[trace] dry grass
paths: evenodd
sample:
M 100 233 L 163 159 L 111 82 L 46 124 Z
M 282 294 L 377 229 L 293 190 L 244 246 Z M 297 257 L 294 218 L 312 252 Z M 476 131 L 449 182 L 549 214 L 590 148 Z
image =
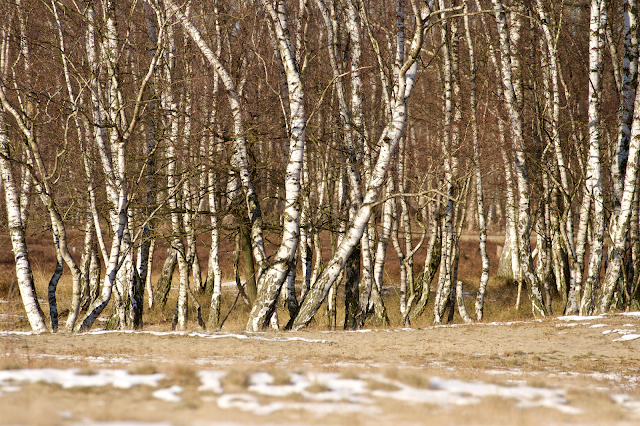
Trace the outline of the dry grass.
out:
M 396 391 L 400 389 L 399 387 L 393 384 L 389 383 L 382 382 L 377 380 L 370 379 L 366 379 L 368 389 L 372 390 L 372 391 L 376 390 L 389 391 Z
M 183 386 L 196 386 L 200 384 L 200 380 L 197 375 L 197 369 L 190 365 L 179 363 L 172 365 L 168 367 L 166 372 L 168 376 L 168 379 L 171 383 L 176 384 Z
M 533 319 L 528 297 L 525 290 L 520 308 L 516 309 L 517 286 L 511 281 L 492 276 L 487 287 L 484 321 L 516 321 Z M 1 250 L 0 255 L 0 299 L 9 303 L 0 303 L 0 330 L 17 329 L 30 329 L 17 290 L 11 250 Z M 48 319 L 47 287 L 50 276 L 55 266 L 55 256 L 49 235 L 28 237 L 28 242 L 36 287 L 45 315 Z M 459 264 L 458 277 L 464 283 L 465 301 L 468 312 L 474 317 L 474 304 L 481 267 L 480 259 L 476 242 L 464 239 L 460 241 L 461 255 Z M 400 301 L 398 284 L 399 264 L 393 248 L 389 248 L 386 259 L 383 297 L 391 323 L 391 328 L 399 328 L 403 326 L 399 308 Z M 221 330 L 236 332 L 244 330 L 250 309 L 240 298 L 236 303 L 237 290 L 233 287 L 224 287 L 221 302 L 221 318 L 226 318 Z M 143 320 L 147 329 L 166 330 L 171 327 L 176 301 L 176 291 L 172 290 L 165 306 L 145 310 Z M 65 265 L 65 272 L 58 286 L 57 294 L 60 325 L 64 326 L 71 299 L 71 279 Z M 224 282 L 233 281 L 232 259 L 234 242 L 224 239 L 221 244 L 220 259 Z M 158 239 L 152 271 L 152 282 L 157 282 L 166 254 L 166 243 Z M 435 291 L 432 290 L 429 302 L 423 314 L 412 322 L 412 327 L 419 328 L 432 325 Z M 325 330 L 329 327 L 325 302 L 309 325 L 308 330 Z M 337 329 L 341 329 L 344 316 L 344 289 L 339 285 L 337 300 Z M 72 254 L 79 260 L 82 243 L 82 233 L 72 231 L 70 235 Z M 208 245 L 207 238 L 204 234 L 199 240 L 198 249 L 201 265 L 205 275 Z M 210 297 L 205 294 L 195 294 L 201 305 L 205 323 L 209 314 Z M 488 248 L 491 264 L 491 274 L 497 269 L 496 242 L 488 241 Z M 416 277 L 424 261 L 424 250 L 420 250 L 415 258 L 414 272 Z M 278 313 L 281 327 L 289 320 L 288 310 L 279 306 Z M 330 255 L 328 235 L 323 234 L 321 238 L 325 246 L 323 254 L 327 261 Z M 198 329 L 194 309 L 190 309 L 188 328 Z M 554 313 L 561 310 L 561 298 L 554 293 Z M 112 303 L 103 312 L 102 318 L 109 317 L 113 311 Z M 8 236 L 0 236 L 0 245 L 10 246 Z M 383 326 L 370 319 L 365 327 L 378 328 Z M 461 323 L 456 307 L 453 323 Z M 437 283 L 437 275 L 431 286 L 433 290 Z M 174 283 L 178 281 L 178 272 L 176 268 Z M 148 298 L 145 294 L 145 307 Z
M 22 367 L 17 360 L 11 360 L 13 359 L 7 357 L 0 362 L 0 370 L 18 370 L 22 369 Z
M 430 388 L 431 386 L 429 378 L 420 373 L 414 371 L 402 370 L 395 368 L 391 368 L 384 371 L 384 376 L 392 380 L 398 381 L 410 386 L 417 388 Z
M 276 386 L 287 385 L 292 384 L 291 380 L 291 376 L 289 372 L 278 368 L 271 368 L 266 371 L 273 377 L 272 385 Z
M 139 375 L 143 375 L 154 374 L 158 373 L 158 369 L 155 365 L 151 364 L 142 364 L 140 365 L 136 365 L 128 370 L 130 374 Z
M 248 387 L 250 383 L 249 378 L 252 371 L 233 369 L 222 378 L 222 386 L 226 393 L 240 392 L 244 392 Z
M 310 393 L 320 393 L 330 391 L 330 388 L 323 384 L 319 383 L 313 383 L 305 388 L 306 391 Z
M 359 380 L 360 379 L 360 375 L 358 372 L 351 369 L 346 369 L 341 372 L 340 377 L 343 379 Z
M 527 385 L 537 387 L 568 389 L 567 395 L 570 405 L 584 409 L 585 415 L 569 416 L 548 408 L 520 409 L 512 399 L 495 397 L 483 398 L 482 403 L 471 407 L 457 407 L 422 404 L 415 405 L 376 399 L 382 413 L 371 418 L 363 414 L 331 415 L 317 419 L 318 423 L 352 426 L 360 424 L 420 424 L 427 417 L 430 423 L 492 425 L 500 424 L 537 425 L 541 423 L 607 425 L 628 419 L 628 415 L 608 397 L 612 392 L 624 392 L 640 400 L 640 390 L 629 388 L 630 381 L 605 380 L 590 374 L 606 368 L 609 372 L 637 376 L 639 372 L 631 370 L 640 362 L 633 346 L 628 350 L 607 340 L 594 347 L 586 347 L 588 340 L 575 336 L 567 348 L 552 321 L 511 326 L 476 326 L 388 333 L 383 331 L 367 333 L 303 333 L 310 338 L 329 338 L 335 344 L 278 343 L 253 340 L 219 339 L 200 339 L 184 336 L 154 336 L 142 334 L 6 336 L 3 340 L 13 351 L 11 356 L 0 357 L 0 368 L 77 367 L 89 373 L 105 364 L 35 358 L 35 354 L 78 354 L 84 356 L 109 353 L 121 357 L 129 355 L 137 359 L 124 367 L 134 374 L 166 373 L 167 378 L 159 387 L 178 384 L 184 387 L 183 402 L 174 404 L 160 402 L 151 396 L 154 388 L 139 387 L 124 391 L 107 388 L 70 390 L 37 384 L 24 391 L 0 398 L 3 421 L 18 424 L 46 425 L 49 419 L 42 413 L 25 420 L 24 413 L 31 413 L 31 407 L 47 406 L 52 414 L 69 409 L 78 418 L 112 421 L 125 419 L 143 421 L 170 421 L 176 424 L 192 424 L 211 418 L 234 422 L 281 424 L 296 423 L 315 424 L 307 411 L 291 410 L 257 418 L 236 410 L 220 410 L 212 400 L 215 395 L 198 391 L 199 382 L 196 371 L 209 368 L 192 362 L 193 358 L 214 356 L 233 363 L 223 368 L 229 373 L 222 381 L 225 393 L 248 393 L 249 375 L 264 370 L 273 376 L 275 385 L 285 385 L 291 382 L 291 371 L 334 371 L 347 379 L 363 379 L 365 373 L 383 373 L 387 378 L 418 388 L 430 388 L 431 377 L 453 378 L 469 382 L 479 381 L 507 386 Z M 368 390 L 396 391 L 398 387 L 384 381 L 366 378 Z M 259 396 L 259 402 L 309 402 L 303 395 L 293 395 L 284 398 Z M 514 343 L 485 350 L 477 346 L 459 347 L 469 339 L 483 341 L 479 346 L 500 344 L 513 339 Z M 305 390 L 321 394 L 330 390 L 326 385 L 315 383 Z M 535 336 L 543 336 L 540 341 L 553 339 L 548 348 L 537 348 Z M 370 358 L 372 366 L 382 361 L 395 367 L 369 366 L 359 360 Z M 558 372 L 585 373 L 578 376 L 557 376 Z M 146 361 L 145 355 L 161 355 L 163 359 Z M 111 406 L 110 410 L 100 408 L 100 401 Z M 263 362 L 272 358 L 278 359 L 277 364 Z M 602 338 L 600 331 L 590 330 L 592 334 Z M 588 332 L 588 326 L 572 330 Z M 551 330 L 549 335 L 542 335 L 541 330 Z M 595 390 L 609 387 L 606 392 Z

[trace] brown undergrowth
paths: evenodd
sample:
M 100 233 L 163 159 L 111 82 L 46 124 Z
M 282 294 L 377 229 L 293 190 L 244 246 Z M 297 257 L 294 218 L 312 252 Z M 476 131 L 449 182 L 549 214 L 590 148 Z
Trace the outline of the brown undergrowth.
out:
M 517 287 L 512 281 L 494 276 L 498 261 L 498 244 L 493 237 L 487 244 L 492 273 L 488 286 L 485 300 L 484 321 L 513 321 L 533 318 L 526 290 L 523 290 L 521 306 L 516 308 Z M 0 329 L 29 329 L 19 297 L 11 250 L 0 250 Z M 50 276 L 55 267 L 55 253 L 47 235 L 28 237 L 28 244 L 37 293 L 44 313 L 48 318 L 47 288 Z M 464 296 L 466 308 L 471 316 L 475 317 L 475 301 L 481 269 L 481 262 L 475 236 L 466 236 L 459 242 L 461 251 L 457 278 L 464 283 Z M 387 251 L 383 297 L 392 328 L 403 327 L 399 306 L 400 299 L 398 279 L 399 273 L 399 262 L 394 250 L 390 247 Z M 222 330 L 237 332 L 244 330 L 250 309 L 238 294 L 235 285 L 223 286 L 221 305 Z M 156 306 L 151 309 L 145 309 L 143 320 L 147 329 L 167 330 L 171 328 L 177 296 L 174 288 L 165 306 Z M 66 265 L 56 293 L 61 327 L 66 319 L 71 298 L 71 280 Z M 234 281 L 232 264 L 234 244 L 232 240 L 222 239 L 219 258 L 223 274 L 223 282 L 230 283 Z M 425 327 L 433 324 L 433 304 L 438 279 L 437 275 L 432 283 L 429 303 L 423 314 L 412 322 L 412 327 Z M 152 283 L 157 282 L 166 255 L 167 243 L 158 238 L 152 270 Z M 330 323 L 325 302 L 309 325 L 310 330 L 330 330 L 334 324 Z M 341 330 L 344 316 L 344 288 L 338 286 L 336 328 Z M 79 262 L 82 246 L 82 234 L 72 232 L 70 237 L 72 254 Z M 206 263 L 208 252 L 206 237 L 202 235 L 198 248 L 204 279 L 206 275 Z M 210 297 L 206 294 L 195 293 L 203 309 L 202 314 L 206 322 L 209 313 Z M 414 261 L 414 276 L 418 275 L 424 261 L 424 248 L 416 254 Z M 281 304 L 277 310 L 281 326 L 285 325 L 289 318 L 288 310 Z M 323 234 L 323 257 L 328 261 L 330 254 L 330 239 Z M 188 329 L 198 329 L 195 311 L 190 309 Z M 114 308 L 110 304 L 103 313 L 103 321 L 96 322 L 96 327 L 102 327 Z M 554 293 L 553 304 L 555 314 L 562 310 L 561 297 Z M 371 318 L 365 327 L 374 328 L 387 327 Z M 5 235 L 0 238 L 0 245 L 10 247 L 9 237 Z M 456 307 L 452 323 L 461 323 Z M 179 278 L 177 268 L 174 274 L 174 287 Z M 241 255 L 240 271 L 243 271 Z

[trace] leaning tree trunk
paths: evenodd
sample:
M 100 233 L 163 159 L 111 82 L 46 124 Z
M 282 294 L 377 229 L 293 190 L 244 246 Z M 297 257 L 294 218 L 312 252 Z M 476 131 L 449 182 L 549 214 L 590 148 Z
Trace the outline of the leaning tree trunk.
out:
M 635 101 L 635 107 L 628 154 L 624 184 L 619 213 L 615 219 L 611 232 L 611 240 L 609 262 L 602 288 L 599 303 L 597 309 L 601 312 L 609 311 L 615 290 L 619 288 L 618 283 L 622 275 L 623 259 L 625 253 L 633 203 L 634 193 L 637 193 L 636 185 L 638 172 L 638 166 L 640 155 L 640 92 L 638 90 Z
M 128 277 L 118 276 L 126 281 L 121 285 L 126 286 L 126 293 L 121 290 L 121 295 L 139 294 L 139 289 L 130 287 L 136 284 L 137 275 L 131 259 L 122 259 L 120 255 L 132 256 L 124 250 L 131 244 L 129 233 L 129 196 L 128 192 L 126 147 L 139 122 L 145 90 L 153 74 L 159 54 L 154 55 L 144 76 L 137 89 L 135 101 L 130 105 L 131 114 L 127 117 L 120 103 L 124 98 L 121 88 L 117 64 L 119 52 L 116 22 L 115 2 L 109 0 L 105 2 L 104 16 L 106 20 L 100 43 L 103 54 L 100 61 L 96 37 L 96 23 L 94 6 L 90 2 L 84 13 L 87 21 L 86 42 L 87 61 L 91 74 L 88 84 L 90 91 L 94 136 L 105 176 L 105 186 L 110 209 L 110 224 L 112 231 L 111 250 L 106 261 L 107 271 L 101 295 L 91 306 L 88 312 L 76 326 L 76 330 L 88 330 L 109 302 L 116 282 L 116 276 L 122 264 L 127 263 L 126 269 L 133 273 Z M 106 103 L 109 109 L 105 112 L 102 96 L 102 86 L 98 80 L 99 70 L 102 65 L 108 70 L 108 96 L 111 102 Z M 141 326 L 141 307 L 139 303 L 131 313 L 134 318 L 133 327 Z M 118 292 L 116 292 L 116 309 L 120 311 L 127 308 L 118 303 Z
M 24 233 L 24 229 L 21 218 L 19 197 L 15 180 L 11 169 L 8 134 L 4 122 L 4 109 L 0 109 L 0 168 L 5 194 L 5 201 L 7 210 L 8 226 L 15 260 L 17 281 L 23 304 L 32 330 L 39 333 L 48 331 L 37 299 Z
M 625 43 L 625 53 L 623 63 L 623 82 L 619 121 L 617 152 L 613 159 L 612 170 L 612 178 L 614 185 L 614 209 L 611 215 L 611 243 L 612 247 L 609 251 L 609 264 L 598 304 L 598 310 L 605 313 L 610 307 L 617 281 L 623 279 L 621 289 L 628 288 L 628 274 L 622 274 L 622 263 L 630 263 L 625 251 L 634 195 L 629 195 L 627 191 L 634 191 L 636 183 L 632 181 L 629 189 L 627 178 L 634 179 L 629 173 L 637 173 L 637 164 L 631 163 L 638 160 L 632 157 L 637 154 L 633 138 L 638 136 L 634 134 L 638 119 L 638 99 L 636 93 L 638 70 L 637 4 L 635 0 L 625 0 L 624 5 Z
M 411 42 L 408 57 L 405 61 L 402 53 L 399 58 L 404 61 L 397 61 L 394 88 L 394 98 L 391 103 L 390 114 L 391 120 L 385 127 L 379 140 L 379 152 L 378 159 L 372 171 L 362 203 L 331 260 L 329 262 L 302 302 L 298 315 L 290 324 L 290 328 L 297 330 L 307 325 L 312 319 L 344 266 L 347 259 L 360 240 L 378 199 L 381 189 L 384 184 L 391 157 L 403 133 L 406 121 L 407 101 L 413 89 L 417 68 L 416 59 L 423 43 L 424 27 L 430 16 L 425 4 L 421 10 L 414 8 L 414 14 L 416 21 L 414 36 Z M 404 27 L 403 14 L 399 14 L 397 33 L 398 37 L 397 51 L 404 50 Z M 382 64 L 382 55 L 378 49 L 376 55 L 378 62 Z M 369 27 L 366 15 L 366 11 L 361 10 L 362 17 Z M 404 3 L 399 2 L 399 8 Z

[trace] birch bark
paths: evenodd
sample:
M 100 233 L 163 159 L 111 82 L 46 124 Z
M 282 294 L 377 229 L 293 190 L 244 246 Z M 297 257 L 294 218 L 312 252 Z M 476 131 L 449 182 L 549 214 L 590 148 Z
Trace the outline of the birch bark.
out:
M 501 0 L 491 0 L 494 7 L 500 45 L 501 66 L 503 79 L 503 92 L 510 121 L 512 141 L 515 153 L 514 159 L 516 172 L 518 195 L 518 220 L 517 224 L 518 240 L 518 249 L 523 278 L 527 286 L 532 306 L 532 311 L 534 315 L 546 316 L 546 310 L 543 303 L 539 280 L 534 270 L 530 242 L 530 204 L 528 170 L 527 169 L 521 116 L 512 75 L 512 66 L 511 43 L 508 30 L 506 16 Z
M 603 253 L 605 220 L 600 151 L 600 113 L 602 66 L 602 51 L 604 44 L 604 28 L 606 24 L 604 0 L 590 0 L 589 54 L 589 96 L 588 100 L 589 132 L 589 159 L 587 165 L 587 179 L 585 187 L 585 197 L 589 197 L 593 206 L 593 213 L 590 217 L 592 228 L 592 242 L 590 248 L 590 257 L 586 280 L 584 284 L 580 308 L 580 314 L 587 315 L 593 311 L 595 304 L 595 297 L 600 281 L 600 274 Z
M 300 204 L 299 199 L 301 175 L 303 163 L 306 129 L 306 120 L 304 100 L 304 86 L 295 59 L 290 38 L 284 3 L 279 2 L 275 5 L 269 0 L 261 0 L 271 19 L 273 26 L 274 34 L 285 72 L 289 94 L 290 126 L 288 161 L 285 176 L 285 192 L 284 227 L 282 241 L 269 268 L 261 270 L 261 275 L 258 280 L 258 296 L 250 314 L 246 329 L 252 331 L 257 331 L 268 327 L 282 285 L 290 269 L 294 264 L 299 238 L 299 230 Z
M 153 57 L 145 74 L 139 83 L 132 106 L 132 112 L 128 120 L 121 106 L 124 100 L 120 85 L 117 64 L 119 51 L 116 24 L 115 2 L 105 0 L 102 6 L 105 24 L 101 40 L 96 40 L 97 25 L 93 1 L 88 3 L 83 13 L 87 24 L 85 42 L 87 61 L 91 76 L 88 83 L 91 100 L 91 111 L 93 122 L 93 134 L 106 180 L 105 188 L 110 209 L 109 218 L 112 234 L 111 248 L 107 257 L 105 248 L 103 249 L 106 267 L 106 274 L 101 294 L 91 305 L 87 313 L 75 327 L 77 331 L 88 330 L 109 302 L 113 292 L 114 285 L 118 286 L 115 296 L 121 327 L 125 327 L 133 319 L 132 327 L 142 327 L 141 307 L 139 304 L 133 308 L 128 319 L 125 310 L 132 305 L 123 305 L 121 297 L 130 297 L 132 293 L 139 294 L 141 290 L 131 287 L 138 285 L 137 274 L 133 265 L 130 219 L 128 208 L 129 197 L 126 176 L 127 169 L 126 154 L 126 147 L 140 119 L 144 91 L 153 74 L 158 57 L 158 53 Z M 99 76 L 102 67 L 107 68 L 108 88 L 108 100 L 105 111 Z M 129 273 L 129 277 L 120 271 L 122 265 Z M 98 44 L 104 53 L 99 61 Z M 99 229 L 99 220 L 96 220 L 96 228 Z
M 611 243 L 609 260 L 597 307 L 598 312 L 605 312 L 610 309 L 614 293 L 618 288 L 618 282 L 621 278 L 629 228 L 629 222 L 632 215 L 634 195 L 637 191 L 636 186 L 638 175 L 638 165 L 640 158 L 640 90 L 636 95 L 632 127 L 630 134 L 630 141 L 625 173 L 625 178 L 619 212 L 612 220 L 613 224 L 611 231 Z
M 0 112 L 0 166 L 5 194 L 5 201 L 7 210 L 8 226 L 14 254 L 17 280 L 23 304 L 27 314 L 27 318 L 33 331 L 40 333 L 48 331 L 40 308 L 35 290 L 24 233 L 24 229 L 21 218 L 19 197 L 10 162 L 9 140 L 4 121 L 4 107 Z M 6 43 L 6 32 L 3 36 L 3 43 Z M 0 62 L 5 62 L 4 57 Z
M 7 211 L 7 220 L 14 256 L 17 281 L 22 301 L 32 330 L 39 333 L 48 331 L 44 320 L 42 311 L 39 305 L 35 289 L 24 232 L 24 225 L 22 219 L 20 199 L 10 161 L 11 157 L 9 136 L 6 127 L 4 101 L 0 113 L 0 169 L 5 196 L 5 203 Z M 0 36 L 0 70 L 3 75 L 7 75 L 9 65 L 8 46 L 10 33 L 7 25 L 2 26 Z M 4 99 L 3 87 L 0 87 L 0 91 Z
M 413 311 L 410 318 L 413 319 L 421 315 L 425 310 L 430 297 L 431 288 L 431 284 L 439 267 L 441 261 L 442 239 L 442 231 L 440 209 L 440 197 L 436 195 L 436 199 L 430 204 L 430 228 L 429 226 L 430 239 L 427 248 L 427 252 L 424 265 L 420 277 L 422 290 L 420 298 Z
M 453 253 L 455 243 L 454 234 L 454 201 L 456 196 L 454 183 L 457 173 L 457 162 L 454 155 L 457 131 L 454 121 L 455 110 L 454 101 L 452 47 L 453 36 L 451 26 L 447 19 L 441 26 L 441 34 L 443 65 L 442 71 L 443 81 L 443 113 L 444 117 L 443 124 L 444 128 L 441 146 L 444 164 L 445 208 L 442 236 L 442 247 L 439 278 L 434 304 L 434 323 L 441 323 L 452 292 L 456 290 L 452 279 Z M 445 9 L 445 0 L 440 0 L 440 9 Z
M 621 203 L 629 153 L 632 121 L 634 117 L 634 103 L 638 74 L 638 60 L 639 54 L 637 4 L 637 0 L 623 0 L 624 42 L 624 54 L 622 72 L 622 87 L 620 111 L 618 126 L 617 148 L 613 158 L 612 171 L 614 207 Z M 617 56 L 611 59 L 617 63 Z
M 406 121 L 406 114 L 407 102 L 413 90 L 417 67 L 416 61 L 423 43 L 424 27 L 431 14 L 424 4 L 421 10 L 414 7 L 415 29 L 408 54 L 397 71 L 393 86 L 390 116 L 391 120 L 385 127 L 379 141 L 380 148 L 378 158 L 373 168 L 361 206 L 347 230 L 345 235 L 332 258 L 327 265 L 302 302 L 297 316 L 294 321 L 290 324 L 290 328 L 296 330 L 306 326 L 316 313 L 352 251 L 360 240 L 365 228 L 368 224 L 374 205 L 378 199 L 380 191 L 386 179 L 386 174 L 392 155 L 403 132 Z M 400 23 L 396 33 L 399 39 L 404 39 L 404 22 Z M 366 8 L 361 4 L 360 10 L 364 22 L 369 25 L 366 15 Z M 378 49 L 376 55 L 379 61 L 383 61 Z M 399 0 L 399 7 L 404 7 L 404 2 Z M 372 39 L 375 50 L 376 41 Z
M 464 4 L 464 17 L 465 35 L 469 52 L 470 80 L 470 97 L 471 119 L 473 152 L 475 171 L 476 197 L 478 222 L 480 230 L 480 237 L 479 248 L 482 261 L 482 271 L 478 287 L 478 291 L 475 304 L 476 320 L 481 321 L 483 317 L 484 305 L 484 298 L 489 275 L 489 259 L 486 248 L 487 234 L 486 220 L 484 209 L 484 197 L 482 179 L 482 172 L 480 162 L 479 139 L 479 133 L 477 119 L 477 110 L 476 79 L 477 75 L 474 43 L 471 34 L 469 19 L 469 5 L 467 0 Z M 459 293 L 462 293 L 461 287 Z

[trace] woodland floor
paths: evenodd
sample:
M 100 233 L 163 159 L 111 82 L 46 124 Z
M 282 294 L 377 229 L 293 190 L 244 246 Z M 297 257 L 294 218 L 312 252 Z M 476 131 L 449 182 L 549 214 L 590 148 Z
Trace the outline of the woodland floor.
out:
M 0 296 L 0 425 L 136 425 L 140 426 L 197 425 L 237 426 L 260 425 L 400 425 L 423 424 L 458 425 L 639 425 L 640 415 L 640 312 L 581 318 L 551 316 L 543 320 L 532 318 L 526 302 L 518 311 L 513 307 L 515 291 L 508 283 L 492 278 L 488 288 L 486 322 L 462 325 L 457 317 L 451 325 L 435 326 L 431 323 L 431 306 L 411 329 L 398 328 L 397 299 L 395 285 L 389 281 L 386 299 L 393 327 L 352 332 L 324 330 L 327 318 L 321 313 L 308 330 L 300 332 L 242 333 L 247 308 L 238 303 L 221 331 L 201 331 L 192 317 L 189 332 L 169 332 L 173 298 L 165 309 L 146 312 L 144 332 L 104 332 L 97 323 L 94 331 L 82 334 L 31 334 L 11 283 Z M 468 280 L 467 310 L 472 311 L 476 248 L 470 243 L 463 256 L 462 280 Z M 43 297 L 48 266 L 50 254 L 35 273 L 39 296 Z M 223 313 L 230 310 L 236 290 L 226 286 Z M 68 306 L 68 289 L 61 283 L 60 306 Z
M 635 316 L 611 315 L 580 321 L 554 318 L 541 321 L 531 321 L 352 332 L 337 331 L 273 332 L 255 334 L 146 332 L 142 333 L 96 332 L 81 334 L 37 335 L 3 332 L 4 356 L 0 358 L 0 425 L 22 425 L 131 424 L 124 421 L 173 425 L 259 425 L 280 424 L 303 425 L 428 424 L 461 425 L 637 425 L 640 420 L 640 340 L 619 340 L 639 336 L 633 333 L 640 324 L 640 313 Z M 100 387 L 105 370 L 121 369 L 131 378 L 157 378 L 155 383 L 122 389 L 122 381 Z

